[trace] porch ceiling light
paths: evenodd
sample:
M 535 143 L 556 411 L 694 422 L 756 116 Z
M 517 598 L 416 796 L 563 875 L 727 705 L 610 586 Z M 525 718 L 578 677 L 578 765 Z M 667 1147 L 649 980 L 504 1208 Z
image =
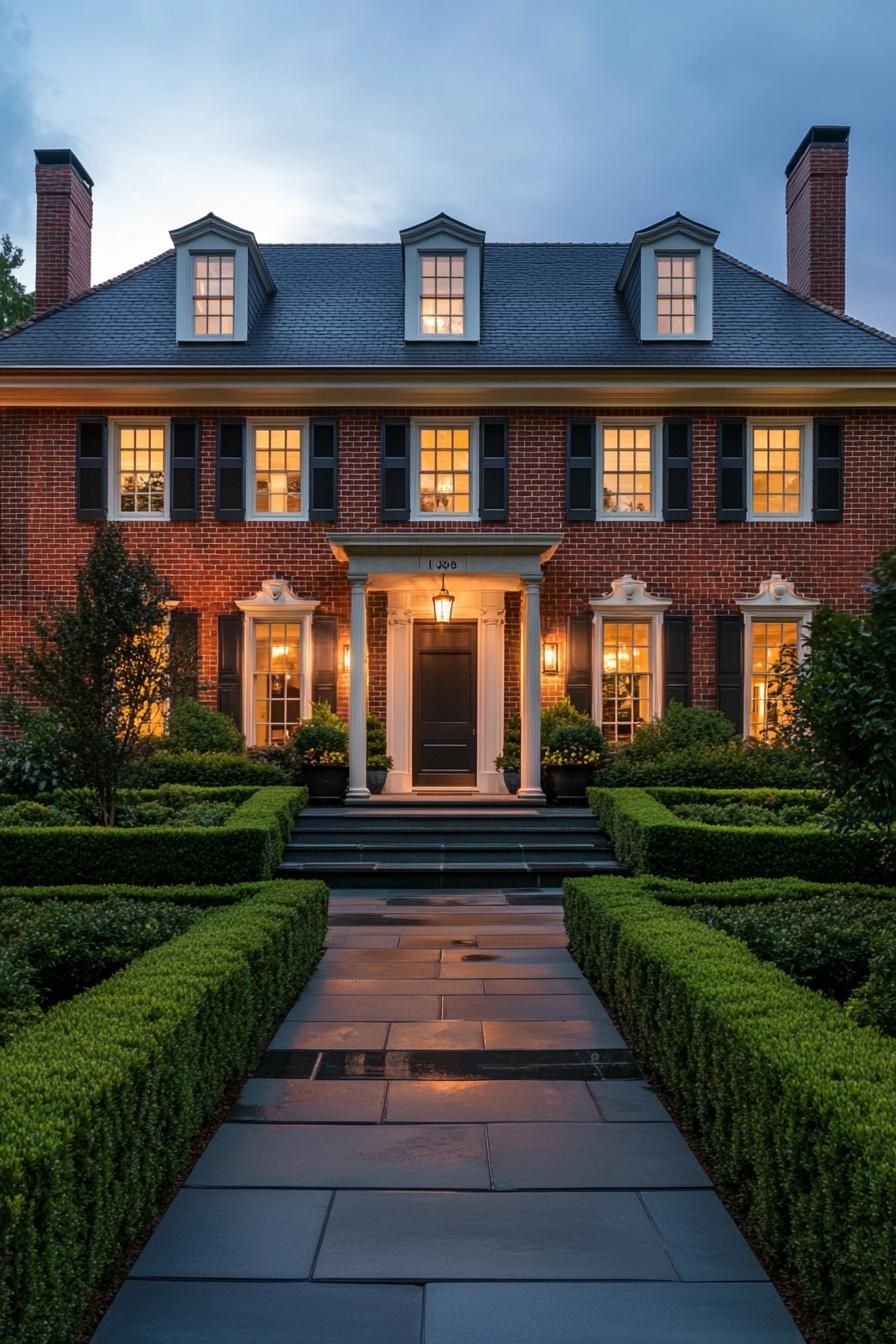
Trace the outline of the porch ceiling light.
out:
M 543 672 L 547 675 L 556 675 L 559 671 L 559 644 L 555 641 L 544 641 L 543 646 L 542 666 Z
M 450 623 L 455 597 L 446 590 L 443 577 L 441 589 L 432 599 L 435 619 L 436 623 Z

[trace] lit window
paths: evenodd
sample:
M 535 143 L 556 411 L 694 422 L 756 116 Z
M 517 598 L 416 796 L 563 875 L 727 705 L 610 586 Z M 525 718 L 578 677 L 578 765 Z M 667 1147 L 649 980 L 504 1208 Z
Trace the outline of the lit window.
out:
M 787 666 L 797 656 L 799 637 L 799 621 L 759 621 L 754 618 L 751 622 L 750 718 L 749 731 L 751 736 L 767 740 L 776 738 L 789 719 L 787 704 L 780 691 L 778 668 Z
M 620 742 L 630 741 L 636 729 L 651 718 L 652 687 L 650 632 L 652 624 L 648 621 L 630 622 L 604 620 L 602 642 L 602 729 L 608 740 Z
M 297 426 L 255 426 L 253 431 L 255 515 L 275 515 L 298 514 L 302 508 L 301 483 L 301 429 Z
M 257 746 L 283 744 L 301 719 L 301 623 L 297 621 L 286 623 L 254 621 L 254 741 Z
M 650 514 L 653 509 L 653 431 L 651 427 L 624 427 L 604 426 L 602 440 L 602 513 L 607 514 Z
M 471 514 L 471 436 L 469 426 L 457 427 L 420 428 L 419 510 L 421 514 Z
M 766 427 L 754 426 L 752 430 L 752 515 L 757 516 L 799 516 L 802 511 L 803 480 L 802 465 L 802 431 L 800 427 Z
M 420 294 L 420 331 L 426 335 L 464 335 L 464 254 L 446 255 L 422 255 L 420 259 L 421 267 Z
M 657 330 L 660 335 L 676 334 L 687 335 L 696 332 L 696 281 L 697 257 L 692 255 L 657 255 Z
M 195 335 L 232 335 L 234 328 L 234 269 L 235 259 L 233 255 L 208 254 L 193 255 L 193 330 Z
M 162 517 L 165 513 L 165 451 L 166 430 L 164 425 L 146 425 L 142 426 L 120 425 L 118 429 L 118 450 L 115 480 L 117 512 L 124 518 L 145 517 Z

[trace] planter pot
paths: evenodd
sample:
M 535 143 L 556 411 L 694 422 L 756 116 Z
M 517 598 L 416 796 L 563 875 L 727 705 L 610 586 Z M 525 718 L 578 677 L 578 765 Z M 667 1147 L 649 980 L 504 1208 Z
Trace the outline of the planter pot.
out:
M 519 791 L 521 779 L 521 774 L 519 769 L 506 769 L 502 771 L 503 779 L 506 788 L 509 794 L 515 794 Z
M 320 765 L 302 768 L 302 779 L 309 791 L 309 801 L 319 804 L 334 804 L 341 803 L 346 791 L 348 780 L 348 767 L 339 765 Z
M 371 794 L 376 795 L 381 794 L 384 788 L 388 772 L 386 769 L 378 768 L 368 768 L 366 774 L 367 786 Z
M 546 765 L 545 769 L 550 795 L 556 802 L 571 805 L 584 805 L 586 801 L 586 790 L 591 784 L 594 774 L 594 767 L 589 765 Z

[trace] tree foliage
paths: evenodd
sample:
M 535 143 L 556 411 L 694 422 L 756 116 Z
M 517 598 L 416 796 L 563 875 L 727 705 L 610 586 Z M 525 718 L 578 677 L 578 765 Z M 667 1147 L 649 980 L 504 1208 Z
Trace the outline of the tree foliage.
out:
M 23 320 L 32 314 L 34 306 L 34 295 L 26 292 L 24 285 L 16 277 L 14 272 L 21 267 L 24 261 L 24 255 L 22 249 L 14 244 L 9 234 L 3 234 L 0 238 L 0 330 Z

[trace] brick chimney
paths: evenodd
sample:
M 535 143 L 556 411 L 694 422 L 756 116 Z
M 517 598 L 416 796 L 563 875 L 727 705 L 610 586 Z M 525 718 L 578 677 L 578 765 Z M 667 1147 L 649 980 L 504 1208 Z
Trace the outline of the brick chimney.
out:
M 40 312 L 53 305 L 82 293 L 90 287 L 92 210 L 92 180 L 71 149 L 35 150 L 37 204 L 35 298 L 35 311 Z
M 786 167 L 787 283 L 799 292 L 841 311 L 845 309 L 846 229 L 846 179 L 848 167 L 848 143 L 850 128 L 842 126 L 812 126 Z

